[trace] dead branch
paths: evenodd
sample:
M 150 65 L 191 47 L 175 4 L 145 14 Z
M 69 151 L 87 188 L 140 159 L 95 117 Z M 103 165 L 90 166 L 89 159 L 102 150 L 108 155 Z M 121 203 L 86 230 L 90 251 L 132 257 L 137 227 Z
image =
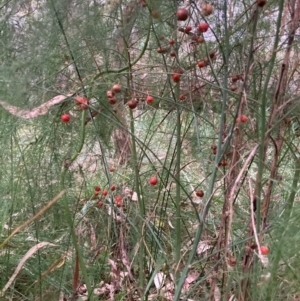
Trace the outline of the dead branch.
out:
M 69 94 L 67 95 L 60 95 L 56 96 L 48 101 L 37 107 L 31 110 L 18 108 L 20 107 L 13 106 L 4 101 L 0 100 L 0 104 L 1 104 L 3 108 L 13 115 L 23 119 L 30 119 L 35 118 L 39 116 L 46 115 L 51 107 L 54 105 L 61 103 L 67 99 L 68 98 L 73 96 L 75 94 Z

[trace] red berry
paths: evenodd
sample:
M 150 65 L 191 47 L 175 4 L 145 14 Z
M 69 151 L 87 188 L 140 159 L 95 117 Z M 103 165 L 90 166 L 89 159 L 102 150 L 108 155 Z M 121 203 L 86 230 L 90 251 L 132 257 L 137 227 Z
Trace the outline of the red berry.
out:
M 240 119 L 242 123 L 243 122 L 247 122 L 248 118 L 247 116 L 243 115 L 242 115 Z
M 238 81 L 239 80 L 239 76 L 238 75 L 235 75 L 231 76 L 231 79 L 233 83 Z
M 198 190 L 197 192 L 196 190 L 196 195 L 199 197 L 203 197 L 204 195 L 204 194 L 203 190 Z
M 96 191 L 100 191 L 102 189 L 98 186 L 95 186 L 94 189 Z
M 116 196 L 115 199 L 116 202 L 118 202 L 122 201 L 122 197 L 120 196 Z
M 79 105 L 82 110 L 84 110 L 88 109 L 89 101 L 88 99 L 84 97 L 79 96 L 77 97 L 76 98 L 76 104 Z
M 65 123 L 68 123 L 70 120 L 70 115 L 66 114 L 63 114 L 61 117 L 61 121 Z
M 286 118 L 285 117 L 284 122 L 286 125 L 290 125 L 292 121 L 292 119 L 290 118 Z
M 212 143 L 211 148 L 212 150 L 216 150 L 217 148 L 217 146 L 213 144 Z
M 88 105 L 89 104 L 89 100 L 87 98 L 79 96 L 77 96 L 75 100 L 76 104 L 79 105 L 84 104 Z
M 185 29 L 185 33 L 190 33 L 188 32 L 192 31 L 192 27 L 191 26 L 187 26 Z
M 231 257 L 229 260 L 230 267 L 231 266 L 235 266 L 237 262 L 236 258 L 235 257 Z
M 94 196 L 98 196 L 99 195 L 99 191 L 94 191 Z
M 230 87 L 231 92 L 232 91 L 236 91 L 238 87 L 236 85 L 232 84 Z
M 249 247 L 253 250 L 255 250 L 257 247 L 257 245 L 255 244 L 253 244 Z
M 262 7 L 268 2 L 265 0 L 258 0 L 256 1 L 258 6 Z
M 186 99 L 186 95 L 185 94 L 181 94 L 179 97 L 180 100 L 185 100 Z
M 107 93 L 107 97 L 110 98 L 114 97 L 114 92 L 110 90 L 108 90 Z
M 155 100 L 154 99 L 152 96 L 148 95 L 146 99 L 147 103 L 151 103 Z
M 202 8 L 202 12 L 204 16 L 208 16 L 212 14 L 213 10 L 213 6 L 210 4 L 203 4 L 201 8 Z
M 197 40 L 197 44 L 200 44 L 204 42 L 204 38 L 202 37 L 198 37 Z
M 209 56 L 213 61 L 216 57 L 216 52 L 215 51 L 211 51 L 209 54 Z
M 177 83 L 178 82 L 180 81 L 180 74 L 176 73 L 172 75 L 173 81 Z
M 177 20 L 182 21 L 188 20 L 187 19 L 189 16 L 189 12 L 188 10 L 184 8 L 179 8 L 181 9 L 178 9 L 176 14 L 177 18 Z
M 120 93 L 121 91 L 121 85 L 117 84 L 115 84 L 114 86 L 113 84 L 112 91 L 115 93 Z
M 228 162 L 225 160 L 221 161 L 220 164 L 224 167 L 228 165 Z
M 108 100 L 111 105 L 112 103 L 112 105 L 117 103 L 117 99 L 114 97 L 110 98 L 108 99 L 110 100 Z
M 163 54 L 167 52 L 169 50 L 167 48 L 163 47 L 158 47 L 157 50 L 158 53 Z
M 159 182 L 158 181 L 156 177 L 151 177 L 149 180 L 149 184 L 154 186 L 155 185 Z
M 206 22 L 201 22 L 198 26 L 198 30 L 203 33 L 204 32 L 206 32 L 208 30 L 209 26 Z
M 115 198 L 115 202 L 117 207 L 121 207 L 122 205 L 122 197 L 120 196 L 116 196 Z
M 83 110 L 89 109 L 88 108 L 88 104 L 80 104 L 80 108 Z
M 175 42 L 172 38 L 170 41 L 169 39 L 169 44 L 172 45 L 176 44 L 175 43 Z
M 110 167 L 109 170 L 110 172 L 114 172 L 115 169 L 112 167 Z
M 103 190 L 102 193 L 103 196 L 107 196 L 108 195 L 108 191 L 107 190 Z
M 202 68 L 206 66 L 206 63 L 203 61 L 199 61 L 197 64 L 199 68 Z
M 114 191 L 116 189 L 115 185 L 112 185 L 111 187 L 111 191 Z
M 103 206 L 103 202 L 102 201 L 98 201 L 97 205 L 99 206 L 97 207 L 102 207 Z
M 266 246 L 261 246 L 260 249 L 261 254 L 264 255 L 268 255 L 270 251 L 268 247 Z
M 184 73 L 184 70 L 180 68 L 178 69 L 177 69 L 173 72 L 178 74 L 181 75 Z
M 215 156 L 217 154 L 217 150 L 215 149 L 212 150 L 212 151 Z
M 171 49 L 170 54 L 171 57 L 175 57 L 176 55 L 176 53 L 173 49 L 172 51 Z
M 136 108 L 138 103 L 137 102 L 135 99 L 133 99 L 129 101 L 128 100 L 127 104 L 130 109 L 132 109 Z

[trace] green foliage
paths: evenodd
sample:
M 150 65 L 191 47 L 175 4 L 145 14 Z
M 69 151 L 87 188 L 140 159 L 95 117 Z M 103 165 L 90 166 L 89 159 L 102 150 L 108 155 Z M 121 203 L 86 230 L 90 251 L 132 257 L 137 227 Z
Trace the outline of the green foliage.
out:
M 184 5 L 182 1 L 145 0 L 145 5 L 138 0 L 106 1 L 53 0 L 44 1 L 0 1 L 1 18 L 0 23 L 0 127 L 1 154 L 0 187 L 0 291 L 4 288 L 29 249 L 41 242 L 52 242 L 56 247 L 43 248 L 31 254 L 1 298 L 8 300 L 54 300 L 62 297 L 94 300 L 112 298 L 119 300 L 210 299 L 219 295 L 225 300 L 295 300 L 299 293 L 297 271 L 298 267 L 299 219 L 298 196 L 299 118 L 297 45 L 293 31 L 294 4 L 269 0 L 262 9 L 251 1 L 214 1 L 214 13 L 204 17 L 200 4 L 192 0 L 188 7 L 190 15 L 186 22 L 176 22 L 176 9 Z M 16 229 L 48 204 L 64 188 L 67 192 L 58 202 L 4 244 L 4 240 Z M 115 94 L 116 104 L 112 106 L 106 94 L 116 82 L 122 86 L 121 92 Z M 267 257 L 260 257 L 256 244 L 269 246 L 271 251 Z M 197 28 L 200 21 L 207 21 L 211 29 L 201 35 Z M 78 96 L 87 98 L 89 102 L 86 111 L 76 101 Z M 137 109 L 129 110 L 127 102 L 132 99 L 138 100 Z M 163 288 L 157 289 L 158 274 L 165 279 Z M 62 123 L 61 114 L 70 114 L 70 122 Z M 175 83 L 172 78 L 173 73 L 181 73 L 180 82 Z M 149 177 L 157 177 L 157 185 L 149 185 Z M 147 94 L 153 96 L 154 102 L 149 105 L 146 101 Z M 200 60 L 208 64 L 201 69 L 196 65 Z M 183 32 L 187 25 L 193 26 L 190 34 Z M 115 196 L 122 196 L 122 204 L 118 206 Z M 196 197 L 197 190 L 203 190 L 204 197 Z M 95 192 L 94 186 L 102 187 L 98 196 Z M 247 122 L 240 122 L 242 114 L 246 116 Z M 175 51 L 176 58 L 169 56 L 171 50 Z

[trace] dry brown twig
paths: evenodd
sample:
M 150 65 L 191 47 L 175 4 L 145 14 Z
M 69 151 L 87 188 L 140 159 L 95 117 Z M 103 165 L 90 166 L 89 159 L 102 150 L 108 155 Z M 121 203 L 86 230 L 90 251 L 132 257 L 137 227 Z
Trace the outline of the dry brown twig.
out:
M 230 230 L 231 228 L 233 217 L 233 203 L 235 196 L 236 189 L 244 173 L 250 162 L 253 158 L 259 146 L 260 145 L 256 145 L 252 150 L 249 155 L 241 169 L 231 189 L 229 197 L 229 206 L 228 215 L 229 213 L 228 229 Z M 227 255 L 228 250 L 229 240 L 230 234 L 229 236 L 230 231 L 229 231 L 226 232 L 225 241 L 225 255 Z
M 18 265 L 13 274 L 2 290 L 0 292 L 0 296 L 3 297 L 5 292 L 11 285 L 18 274 L 21 270 L 23 266 L 29 258 L 33 256 L 38 250 L 46 246 L 49 246 L 56 247 L 56 245 L 48 242 L 41 242 L 31 248 L 25 255 L 21 260 Z
M 13 106 L 4 101 L 0 100 L 0 105 L 6 110 L 13 115 L 23 119 L 30 119 L 35 118 L 39 116 L 46 115 L 51 107 L 54 105 L 61 103 L 67 99 L 68 98 L 73 96 L 75 94 L 70 94 L 66 95 L 60 95 L 56 96 L 48 101 L 37 107 L 31 110 L 18 108 L 20 107 Z
M 26 221 L 11 232 L 11 233 L 0 245 L 0 249 L 4 247 L 13 236 L 20 232 L 23 228 L 27 226 L 38 218 L 48 210 L 65 194 L 66 190 L 62 190 L 58 195 L 53 198 L 50 202 L 41 209 L 33 216 Z

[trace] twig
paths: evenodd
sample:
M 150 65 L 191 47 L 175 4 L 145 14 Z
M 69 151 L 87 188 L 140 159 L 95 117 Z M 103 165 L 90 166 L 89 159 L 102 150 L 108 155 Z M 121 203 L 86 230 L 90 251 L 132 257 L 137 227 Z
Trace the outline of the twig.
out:
M 228 227 L 228 231 L 226 232 L 225 241 L 225 256 L 226 256 L 228 251 L 229 237 L 231 235 L 229 235 L 232 223 L 233 215 L 233 203 L 235 196 L 235 192 L 238 185 L 241 179 L 244 172 L 248 166 L 250 162 L 253 158 L 257 150 L 259 145 L 256 145 L 252 150 L 249 155 L 239 173 L 231 189 L 229 197 L 229 213 L 228 211 L 229 216 Z

